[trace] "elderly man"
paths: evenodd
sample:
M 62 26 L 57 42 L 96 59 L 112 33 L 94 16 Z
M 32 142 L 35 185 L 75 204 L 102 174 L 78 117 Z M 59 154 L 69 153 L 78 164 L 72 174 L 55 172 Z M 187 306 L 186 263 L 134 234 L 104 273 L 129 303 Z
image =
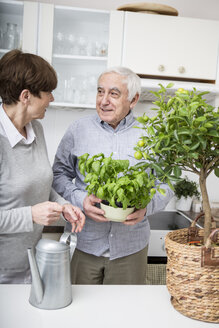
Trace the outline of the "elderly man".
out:
M 58 148 L 53 168 L 54 172 L 54 181 L 53 185 L 57 192 L 69 201 L 83 209 L 87 219 L 84 228 L 78 235 L 78 243 L 72 262 L 72 283 L 77 284 L 144 284 L 146 275 L 147 251 L 149 241 L 150 229 L 147 216 L 163 209 L 172 196 L 172 192 L 167 185 L 161 185 L 166 191 L 166 196 L 156 193 L 147 208 L 138 210 L 128 216 L 125 223 L 111 222 L 104 217 L 104 212 L 97 204 L 102 201 L 93 195 L 87 196 L 86 187 L 78 168 L 78 157 L 86 152 L 92 155 L 102 152 L 109 157 L 112 151 L 115 159 L 129 159 L 132 166 L 137 162 L 133 156 L 133 149 L 142 133 L 140 129 L 132 128 L 138 124 L 133 115 L 132 111 L 139 98 L 141 86 L 139 77 L 128 68 L 116 67 L 103 72 L 98 79 L 96 102 L 97 113 L 88 117 L 79 119 L 71 124 L 64 136 Z

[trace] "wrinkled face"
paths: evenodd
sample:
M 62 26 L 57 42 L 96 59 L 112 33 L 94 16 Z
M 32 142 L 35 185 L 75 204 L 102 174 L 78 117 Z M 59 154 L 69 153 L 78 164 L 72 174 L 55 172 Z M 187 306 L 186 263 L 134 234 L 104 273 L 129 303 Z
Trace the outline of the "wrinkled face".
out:
M 41 91 L 40 94 L 40 96 L 41 98 L 36 97 L 32 95 L 31 95 L 29 104 L 28 109 L 31 119 L 41 119 L 44 117 L 46 109 L 49 105 L 50 102 L 55 101 L 51 92 L 45 92 Z
M 98 83 L 97 93 L 96 100 L 96 106 L 97 112 L 101 120 L 105 121 L 109 124 L 115 129 L 122 119 L 129 113 L 130 109 L 134 107 L 135 103 L 128 101 L 128 91 L 126 83 L 124 81 L 125 77 L 113 72 L 111 73 L 107 73 L 101 76 Z

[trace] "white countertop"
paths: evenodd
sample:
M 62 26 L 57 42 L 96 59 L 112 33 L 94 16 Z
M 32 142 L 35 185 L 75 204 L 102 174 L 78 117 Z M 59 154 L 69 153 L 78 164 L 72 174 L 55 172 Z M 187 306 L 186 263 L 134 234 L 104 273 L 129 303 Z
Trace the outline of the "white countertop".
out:
M 148 285 L 134 286 L 121 285 L 123 286 L 81 285 L 76 285 L 72 286 L 72 290 L 73 300 L 72 304 L 65 308 L 56 310 L 42 310 L 34 307 L 29 304 L 30 285 L 0 285 L 0 328 L 7 328 L 72 328 L 163 328 L 216 328 L 216 324 L 202 322 L 185 317 L 176 311 L 172 306 L 170 302 L 170 296 L 166 286 L 154 286 Z

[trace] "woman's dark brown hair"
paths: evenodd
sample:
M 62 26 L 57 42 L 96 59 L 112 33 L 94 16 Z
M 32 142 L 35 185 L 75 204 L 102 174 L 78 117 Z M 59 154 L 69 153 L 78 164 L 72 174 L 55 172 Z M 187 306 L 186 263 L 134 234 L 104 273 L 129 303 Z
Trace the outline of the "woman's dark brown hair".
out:
M 0 95 L 4 104 L 10 105 L 19 101 L 19 97 L 23 89 L 27 89 L 35 96 L 40 98 L 40 91 L 50 92 L 56 88 L 57 84 L 57 76 L 55 71 L 51 65 L 45 60 L 41 57 L 33 54 L 28 53 L 24 53 L 19 50 L 12 50 L 4 55 L 0 60 Z

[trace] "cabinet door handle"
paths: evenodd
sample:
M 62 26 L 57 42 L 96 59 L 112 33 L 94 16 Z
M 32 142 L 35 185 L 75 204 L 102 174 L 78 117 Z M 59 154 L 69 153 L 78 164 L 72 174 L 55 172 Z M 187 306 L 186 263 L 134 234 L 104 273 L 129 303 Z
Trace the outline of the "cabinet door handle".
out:
M 185 67 L 181 66 L 178 68 L 179 73 L 185 73 L 186 69 L 185 71 Z
M 159 71 L 162 72 L 165 70 L 165 66 L 163 65 L 159 65 L 158 68 Z

